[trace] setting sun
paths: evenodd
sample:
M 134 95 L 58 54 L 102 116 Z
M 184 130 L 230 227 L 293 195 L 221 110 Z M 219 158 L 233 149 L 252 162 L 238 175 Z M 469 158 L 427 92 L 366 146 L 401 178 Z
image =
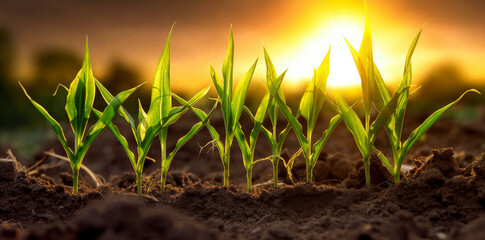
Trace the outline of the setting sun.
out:
M 310 34 L 303 40 L 297 46 L 289 55 L 287 59 L 289 67 L 287 75 L 287 80 L 292 84 L 299 84 L 303 81 L 308 81 L 313 76 L 313 68 L 318 67 L 322 60 L 326 51 L 331 47 L 330 73 L 327 84 L 331 87 L 343 87 L 356 85 L 360 84 L 360 79 L 348 47 L 345 41 L 344 36 L 358 50 L 362 38 L 363 30 L 362 21 L 357 18 L 348 17 L 339 19 L 333 23 L 329 23 L 319 26 L 317 30 Z

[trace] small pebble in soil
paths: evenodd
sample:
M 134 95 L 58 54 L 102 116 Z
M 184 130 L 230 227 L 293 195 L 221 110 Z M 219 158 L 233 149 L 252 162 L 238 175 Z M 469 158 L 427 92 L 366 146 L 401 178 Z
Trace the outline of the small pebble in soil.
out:
M 7 180 L 11 181 L 15 180 L 17 176 L 17 172 L 16 165 L 14 161 L 10 159 L 0 159 L 0 180 Z

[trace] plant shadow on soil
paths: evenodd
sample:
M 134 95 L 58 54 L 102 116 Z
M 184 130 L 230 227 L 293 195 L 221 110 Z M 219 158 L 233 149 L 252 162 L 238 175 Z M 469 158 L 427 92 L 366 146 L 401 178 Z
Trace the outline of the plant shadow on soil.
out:
M 365 189 L 362 163 L 352 138 L 342 124 L 334 132 L 314 168 L 314 184 L 303 183 L 305 171 L 303 160 L 298 157 L 292 171 L 296 184 L 292 184 L 280 162 L 279 177 L 283 187 L 271 189 L 272 169 L 268 161 L 255 166 L 253 182 L 259 184 L 254 193 L 245 192 L 245 173 L 237 143 L 233 144 L 231 158 L 231 186 L 226 188 L 221 185 L 222 165 L 216 152 L 200 150 L 200 146 L 210 141 L 208 133 L 204 129 L 176 155 L 168 176 L 166 193 L 159 190 L 159 162 L 146 161 L 143 198 L 135 195 L 135 179 L 123 150 L 109 132 L 105 132 L 95 141 L 86 158 L 85 165 L 106 179 L 103 186 L 95 188 L 87 176 L 81 175 L 80 195 L 71 195 L 69 166 L 51 158 L 32 168 L 44 156 L 41 152 L 29 161 L 21 161 L 26 167 L 21 167 L 14 180 L 0 180 L 0 239 L 441 239 L 482 239 L 485 234 L 485 162 L 484 148 L 485 130 L 484 118 L 467 125 L 445 118 L 431 128 L 425 140 L 418 143 L 406 159 L 406 164 L 414 167 L 403 175 L 403 181 L 397 186 L 376 157 L 372 158 L 372 188 Z M 176 139 L 190 129 L 196 118 L 180 121 L 169 133 L 169 139 Z M 298 150 L 297 139 L 291 134 L 286 141 L 285 158 Z M 269 148 L 264 138 L 260 136 L 255 158 L 264 158 Z M 408 135 L 425 116 L 412 116 L 403 136 Z M 58 154 L 63 152 L 56 141 L 43 143 L 43 149 L 53 148 Z M 385 134 L 380 134 L 376 142 L 388 155 Z M 159 156 L 159 144 L 154 141 L 149 156 Z M 211 123 L 220 130 L 223 124 L 221 117 L 216 115 Z M 121 127 L 121 131 L 129 135 L 129 129 Z M 322 124 L 316 131 L 321 132 L 326 125 Z M 168 147 L 173 147 L 176 142 L 170 142 Z

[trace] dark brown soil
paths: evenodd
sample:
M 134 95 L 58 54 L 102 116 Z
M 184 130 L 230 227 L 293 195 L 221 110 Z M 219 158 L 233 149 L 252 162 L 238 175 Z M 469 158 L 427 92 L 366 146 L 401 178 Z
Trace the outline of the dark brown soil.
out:
M 221 186 L 222 165 L 216 152 L 199 151 L 199 147 L 209 141 L 208 133 L 204 130 L 177 154 L 170 171 L 166 193 L 159 190 L 159 163 L 147 162 L 144 192 L 147 196 L 139 197 L 135 195 L 135 179 L 128 161 L 115 139 L 107 132 L 95 141 L 86 158 L 85 165 L 106 179 L 102 187 L 94 188 L 88 177 L 81 175 L 80 195 L 72 195 L 69 178 L 69 166 L 50 157 L 32 169 L 20 171 L 15 180 L 0 180 L 0 239 L 438 239 L 485 239 L 485 157 L 484 153 L 485 125 L 483 119 L 468 125 L 458 123 L 450 119 L 444 119 L 429 131 L 424 140 L 416 144 L 405 163 L 414 167 L 404 175 L 400 184 L 394 184 L 376 157 L 372 162 L 372 188 L 365 188 L 361 159 L 353 141 L 343 125 L 338 128 L 328 143 L 314 170 L 314 184 L 305 183 L 302 159 L 298 158 L 292 171 L 296 184 L 292 184 L 284 169 L 280 168 L 280 181 L 286 184 L 275 190 L 267 183 L 272 177 L 271 163 L 264 162 L 255 166 L 253 182 L 259 185 L 252 194 L 245 191 L 245 174 L 237 144 L 233 144 L 231 168 L 231 186 L 227 188 Z M 178 123 L 169 134 L 175 138 L 190 129 L 191 120 Z M 268 153 L 265 139 L 261 136 L 255 158 L 263 158 Z M 290 135 L 287 142 L 286 155 L 292 155 L 298 148 L 296 139 Z M 63 153 L 55 140 L 45 144 L 45 149 L 54 148 L 57 153 Z M 33 160 L 20 162 L 30 167 L 44 156 L 40 152 Z M 156 159 L 160 151 L 158 143 L 154 143 L 150 155 Z M 384 134 L 375 143 L 386 149 Z M 411 122 L 410 129 L 405 129 L 405 137 L 419 124 Z M 220 127 L 222 123 L 216 115 L 213 124 Z

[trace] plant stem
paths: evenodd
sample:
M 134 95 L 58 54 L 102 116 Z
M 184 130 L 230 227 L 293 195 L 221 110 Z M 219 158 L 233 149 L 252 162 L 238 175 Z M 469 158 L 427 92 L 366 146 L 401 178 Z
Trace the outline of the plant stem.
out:
M 307 164 L 306 167 L 306 174 L 307 182 L 311 183 L 312 181 L 312 168 L 311 164 Z
M 230 155 L 230 148 L 231 146 L 230 141 L 228 136 L 226 134 L 224 150 L 223 163 L 224 170 L 223 175 L 223 186 L 228 187 L 229 185 L 229 173 Z
M 306 174 L 307 182 L 311 183 L 312 181 L 312 171 L 313 167 L 311 158 L 312 136 L 312 131 L 308 130 L 307 131 L 307 140 L 308 142 L 306 148 L 307 148 L 305 152 L 304 153 L 306 169 Z
M 162 129 L 160 132 L 161 155 L 161 190 L 162 192 L 166 189 L 165 188 L 166 177 L 170 163 L 166 164 L 167 159 L 166 155 L 166 145 L 167 133 L 167 129 Z
M 364 160 L 365 176 L 366 184 L 367 188 L 370 188 L 370 182 L 371 184 L 370 179 L 370 155 L 368 156 L 364 156 Z
M 134 172 L 136 173 L 136 177 L 137 189 L 137 194 L 140 195 L 142 194 L 142 173 L 143 172 L 139 171 Z
M 278 168 L 279 160 L 278 155 L 277 157 L 274 153 L 273 158 L 273 184 L 274 182 L 273 187 L 276 188 L 277 188 L 278 184 Z
M 247 169 L 247 190 L 248 192 L 252 192 L 252 167 L 249 169 Z
M 76 194 L 78 193 L 78 183 L 79 169 L 76 167 L 75 167 L 71 170 L 73 170 L 73 193 Z
M 396 172 L 394 175 L 394 179 L 395 183 L 400 183 L 400 172 Z
M 168 170 L 168 168 L 166 168 L 162 167 L 161 174 L 161 191 L 164 192 L 165 190 L 166 185 L 166 181 Z

